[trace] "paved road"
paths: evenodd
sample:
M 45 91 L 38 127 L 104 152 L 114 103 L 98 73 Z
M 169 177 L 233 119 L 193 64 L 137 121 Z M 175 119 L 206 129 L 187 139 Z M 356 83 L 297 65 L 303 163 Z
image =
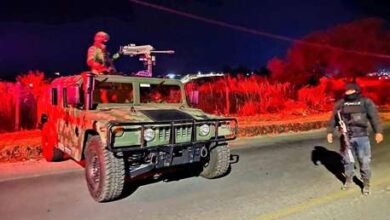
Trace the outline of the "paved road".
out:
M 0 220 L 43 220 L 47 219 L 66 220 L 73 219 L 114 220 L 119 219 L 123 220 L 184 219 L 300 219 L 390 219 L 390 161 L 390 130 L 386 129 L 386 140 L 383 144 L 373 146 L 373 193 L 368 197 L 361 196 L 358 186 L 347 192 L 340 190 L 341 183 L 336 177 L 339 169 L 337 161 L 336 146 L 328 145 L 321 138 L 324 134 L 319 132 L 296 136 L 289 136 L 274 138 L 258 138 L 242 139 L 235 143 L 234 154 L 240 155 L 240 162 L 234 165 L 230 175 L 216 180 L 208 180 L 198 177 L 189 178 L 178 181 L 156 183 L 139 187 L 132 195 L 116 202 L 101 204 L 94 202 L 88 194 L 81 169 L 74 168 L 67 172 L 40 176 L 0 181 Z M 315 158 L 319 159 L 323 164 L 316 166 L 312 161 L 313 149 Z

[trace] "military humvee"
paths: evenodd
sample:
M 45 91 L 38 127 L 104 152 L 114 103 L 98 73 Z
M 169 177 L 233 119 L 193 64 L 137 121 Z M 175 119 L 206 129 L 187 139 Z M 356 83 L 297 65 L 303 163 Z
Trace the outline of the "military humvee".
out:
M 85 176 L 89 191 L 93 198 L 98 202 L 111 201 L 119 198 L 125 186 L 125 181 L 143 175 L 170 167 L 191 165 L 200 168 L 199 174 L 206 178 L 216 178 L 225 175 L 230 168 L 230 151 L 227 142 L 236 138 L 237 130 L 237 121 L 232 118 L 224 118 L 207 114 L 198 109 L 191 108 L 187 103 L 183 84 L 179 80 L 158 78 L 135 77 L 116 75 L 96 75 L 85 73 L 80 75 L 56 78 L 50 85 L 50 101 L 47 112 L 41 116 L 42 130 L 42 144 L 44 157 L 49 161 L 61 161 L 67 156 L 85 166 Z

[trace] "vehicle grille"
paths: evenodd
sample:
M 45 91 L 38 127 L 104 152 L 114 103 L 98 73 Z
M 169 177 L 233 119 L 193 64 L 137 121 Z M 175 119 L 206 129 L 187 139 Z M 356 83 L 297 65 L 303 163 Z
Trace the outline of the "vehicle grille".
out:
M 170 130 L 167 126 L 167 128 L 160 128 L 159 131 L 159 141 L 164 142 L 168 142 L 170 139 Z
M 179 126 L 181 127 L 176 127 L 176 142 L 179 143 L 190 142 L 191 140 L 192 130 L 192 126 Z

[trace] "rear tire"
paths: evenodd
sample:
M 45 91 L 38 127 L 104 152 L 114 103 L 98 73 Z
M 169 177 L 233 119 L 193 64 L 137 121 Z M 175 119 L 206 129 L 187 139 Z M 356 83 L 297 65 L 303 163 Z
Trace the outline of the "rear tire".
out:
M 229 172 L 230 168 L 230 150 L 227 145 L 223 145 L 215 146 L 212 145 L 209 152 L 208 161 L 205 162 L 203 166 L 203 171 L 199 174 L 203 177 L 208 179 L 212 179 L 224 176 L 225 175 Z
M 86 146 L 85 155 L 85 175 L 87 183 L 88 188 L 91 195 L 97 202 L 106 202 L 114 200 L 119 199 L 122 195 L 125 183 L 125 170 L 124 159 L 115 157 L 113 153 L 107 150 L 104 146 L 99 136 L 92 136 L 87 142 Z
M 54 129 L 47 123 L 43 124 L 41 140 L 42 153 L 45 159 L 49 162 L 57 162 L 64 161 L 64 153 L 59 149 L 55 147 L 58 142 L 58 138 L 56 134 Z

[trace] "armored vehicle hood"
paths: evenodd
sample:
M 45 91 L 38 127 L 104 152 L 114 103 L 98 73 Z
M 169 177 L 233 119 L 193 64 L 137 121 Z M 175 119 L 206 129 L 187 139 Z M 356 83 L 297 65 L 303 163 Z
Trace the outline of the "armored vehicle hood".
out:
M 99 121 L 107 121 L 130 122 L 162 122 L 184 120 L 190 120 L 194 119 L 196 120 L 215 119 L 217 118 L 207 114 L 198 109 L 188 108 L 177 106 L 163 106 L 165 107 L 154 105 L 141 105 L 143 106 L 119 107 L 109 107 L 99 108 L 95 110 L 90 111 L 88 115 L 90 120 Z

